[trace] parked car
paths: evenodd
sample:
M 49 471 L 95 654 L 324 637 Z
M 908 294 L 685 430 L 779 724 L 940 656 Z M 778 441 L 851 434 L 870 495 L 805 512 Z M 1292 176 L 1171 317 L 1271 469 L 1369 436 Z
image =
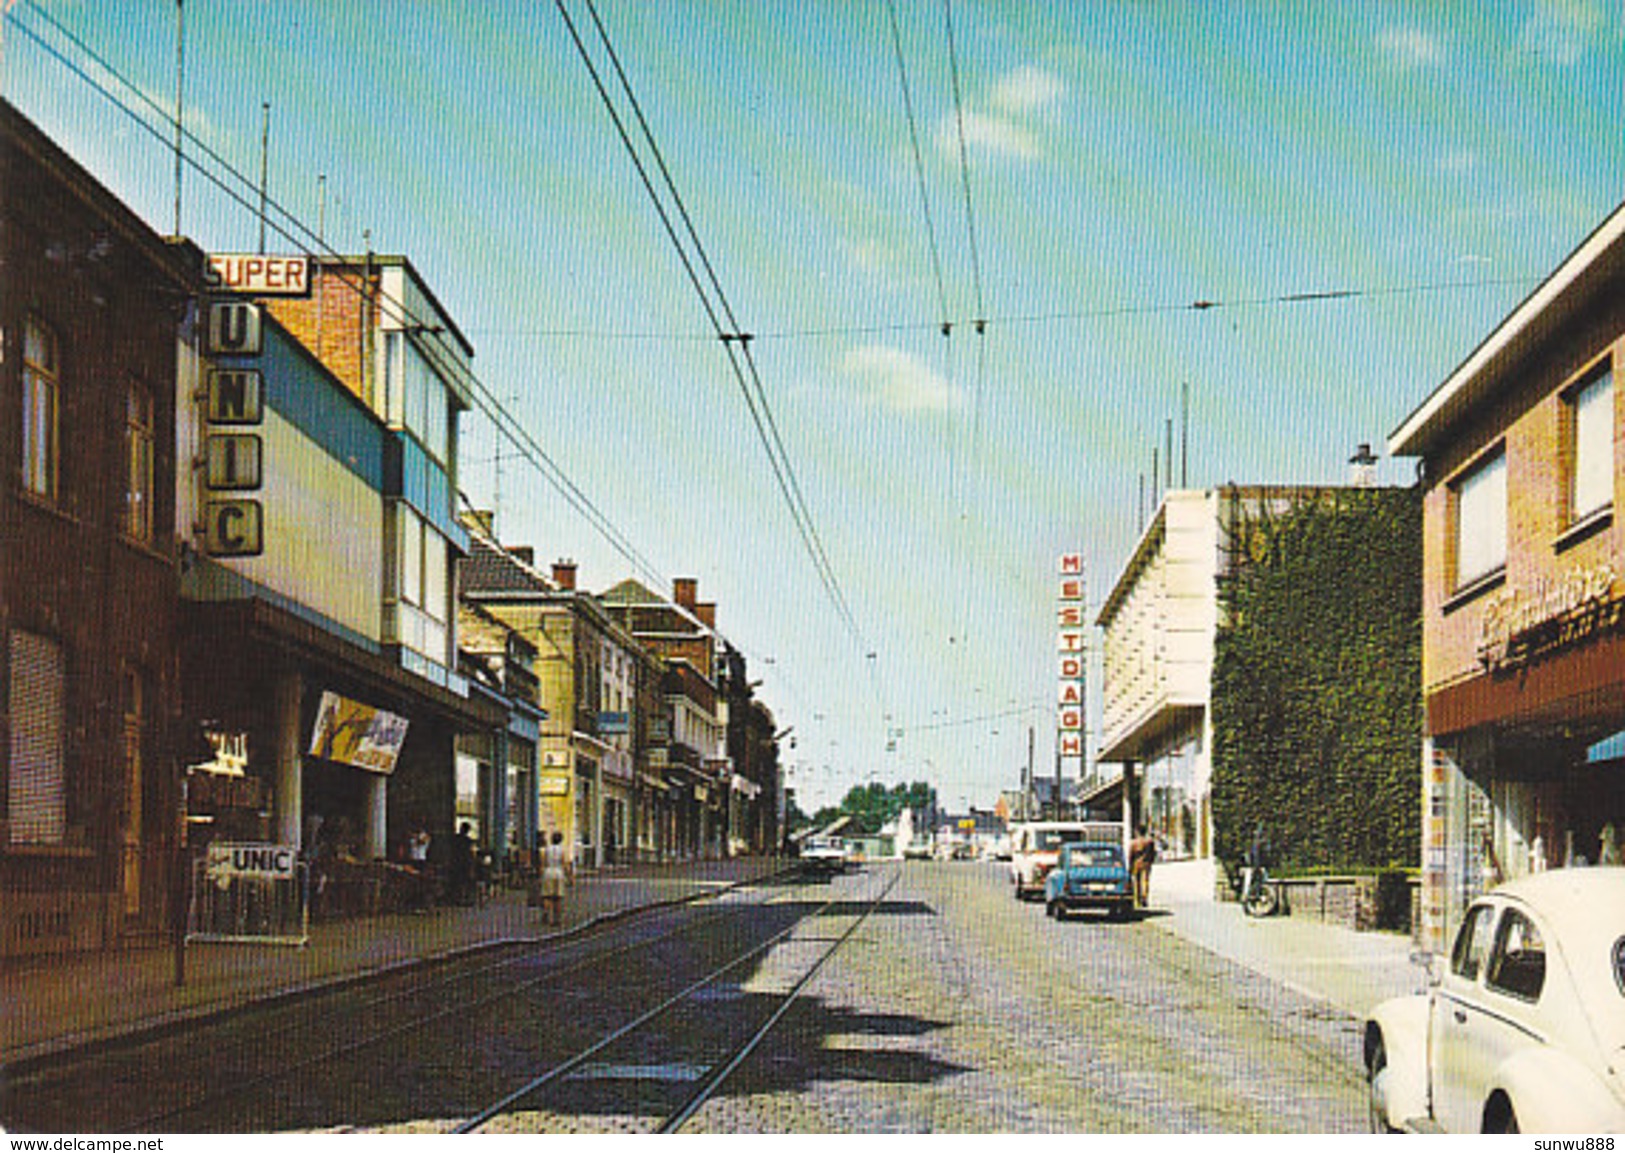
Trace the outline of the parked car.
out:
M 1107 842 L 1065 844 L 1060 848 L 1056 867 L 1049 871 L 1045 879 L 1045 902 L 1047 915 L 1060 920 L 1076 909 L 1104 909 L 1114 920 L 1126 917 L 1134 906 L 1133 888 L 1121 845 Z
M 1016 826 L 1011 833 L 1012 853 L 1010 871 L 1016 898 L 1022 900 L 1043 894 L 1046 874 L 1055 866 L 1060 846 L 1070 842 L 1101 841 L 1122 844 L 1122 825 L 1115 822 L 1052 821 L 1027 823 Z
M 1552 870 L 1502 885 L 1469 905 L 1443 972 L 1429 974 L 1428 991 L 1387 1001 L 1374 1008 L 1365 1027 L 1364 1046 L 1372 1129 L 1447 1132 L 1625 1132 L 1625 867 Z

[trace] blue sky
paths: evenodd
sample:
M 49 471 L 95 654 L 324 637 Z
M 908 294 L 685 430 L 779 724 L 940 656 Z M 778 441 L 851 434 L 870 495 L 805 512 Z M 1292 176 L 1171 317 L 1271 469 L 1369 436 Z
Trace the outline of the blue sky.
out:
M 571 480 L 663 576 L 694 575 L 797 745 L 785 752 L 804 803 L 831 800 L 857 781 L 932 779 L 948 804 L 985 803 L 1018 778 L 1032 724 L 1041 773 L 1053 767 L 1056 556 L 1083 551 L 1097 607 L 1138 537 L 1140 481 L 1190 386 L 1189 484 L 1342 481 L 1357 443 L 1376 446 L 1625 195 L 1625 16 L 1617 3 L 952 3 L 985 332 L 980 337 L 944 5 L 895 0 L 952 335 L 939 335 L 941 312 L 886 2 L 602 2 L 598 9 L 741 325 L 824 552 L 858 628 L 846 630 L 801 542 L 722 350 L 554 5 L 189 0 L 186 126 L 245 173 L 258 174 L 261 102 L 271 103 L 270 196 L 338 249 L 405 253 L 475 342 L 477 372 Z M 172 155 L 38 46 L 30 31 L 105 80 L 40 14 L 47 12 L 164 109 L 174 102 L 174 6 L 18 0 L 0 26 L 3 91 L 161 232 L 173 226 Z M 602 590 L 633 567 L 510 447 L 501 464 L 500 530 L 507 541 L 578 561 L 585 586 Z M 187 172 L 182 229 L 210 250 L 253 249 L 258 223 Z M 498 455 L 489 420 L 467 417 L 462 485 L 476 505 L 494 503 Z M 569 9 L 601 68 L 607 65 L 584 5 Z M 1383 480 L 1409 482 L 1411 461 L 1383 461 Z M 1331 289 L 1354 294 L 1330 300 L 1281 300 Z

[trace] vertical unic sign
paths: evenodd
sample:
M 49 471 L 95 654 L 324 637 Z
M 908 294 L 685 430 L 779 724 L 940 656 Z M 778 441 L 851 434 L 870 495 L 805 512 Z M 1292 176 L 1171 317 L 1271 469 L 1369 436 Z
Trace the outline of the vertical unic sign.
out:
M 204 402 L 205 430 L 200 461 L 207 496 L 202 505 L 205 554 L 218 557 L 257 556 L 263 552 L 263 512 L 260 502 L 241 495 L 259 490 L 263 479 L 260 435 L 243 429 L 256 428 L 264 421 L 262 379 L 258 369 L 236 367 L 208 369 Z M 223 298 L 209 301 L 206 313 L 206 348 L 210 357 L 257 358 L 262 353 L 261 307 L 253 301 Z
M 1083 558 L 1080 553 L 1065 553 L 1059 558 L 1057 608 L 1058 643 L 1057 752 L 1065 768 L 1081 775 L 1085 748 L 1086 599 Z

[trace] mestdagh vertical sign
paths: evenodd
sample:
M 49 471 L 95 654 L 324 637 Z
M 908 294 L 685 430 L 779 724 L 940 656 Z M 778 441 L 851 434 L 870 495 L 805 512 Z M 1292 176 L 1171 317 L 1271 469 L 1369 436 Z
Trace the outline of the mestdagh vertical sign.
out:
M 1085 726 L 1086 614 L 1084 567 L 1082 553 L 1065 553 L 1059 557 L 1057 606 L 1058 646 L 1057 751 L 1062 774 L 1081 780 L 1085 754 Z

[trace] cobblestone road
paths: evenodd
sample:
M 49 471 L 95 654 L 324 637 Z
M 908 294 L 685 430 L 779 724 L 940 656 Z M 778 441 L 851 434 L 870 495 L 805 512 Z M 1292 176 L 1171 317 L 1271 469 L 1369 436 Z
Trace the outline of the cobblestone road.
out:
M 1053 923 L 1039 905 L 1014 902 L 1003 866 L 986 863 L 908 862 L 891 897 L 817 980 L 774 1037 L 685 1131 L 824 1132 L 1341 1132 L 1362 1130 L 1365 1106 L 1354 1021 L 1163 932 L 1149 919 L 1123 924 L 1088 917 Z M 858 892 L 866 878 L 848 875 L 832 883 Z M 758 976 L 771 980 L 771 958 Z

